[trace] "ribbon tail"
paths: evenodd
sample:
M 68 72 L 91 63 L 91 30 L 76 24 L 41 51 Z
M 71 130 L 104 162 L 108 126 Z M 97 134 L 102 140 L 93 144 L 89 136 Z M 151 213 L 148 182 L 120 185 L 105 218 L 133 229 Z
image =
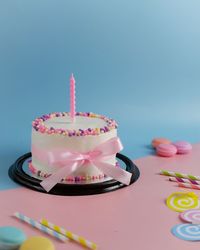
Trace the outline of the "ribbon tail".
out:
M 111 177 L 116 180 L 126 185 L 129 185 L 131 180 L 132 174 L 119 167 L 115 167 L 117 166 L 104 162 L 100 161 L 94 161 L 93 163 L 105 174 L 110 177 Z
M 70 163 L 69 163 L 65 166 L 61 168 L 61 169 L 54 173 L 50 176 L 44 179 L 40 184 L 44 189 L 48 192 L 58 183 L 65 177 L 69 175 L 77 169 L 83 163 L 80 161 L 74 162 L 74 161 Z

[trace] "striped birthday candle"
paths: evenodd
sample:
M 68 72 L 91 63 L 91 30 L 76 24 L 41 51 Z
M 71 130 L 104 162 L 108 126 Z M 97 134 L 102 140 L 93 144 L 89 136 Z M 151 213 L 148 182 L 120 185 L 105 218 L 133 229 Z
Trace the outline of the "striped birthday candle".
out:
M 13 215 L 17 218 L 21 221 L 22 221 L 43 232 L 54 237 L 55 238 L 56 238 L 61 241 L 65 242 L 65 241 L 69 239 L 65 236 L 49 228 L 34 220 L 18 212 L 17 212 Z
M 70 80 L 70 116 L 73 123 L 75 121 L 76 107 L 76 98 L 75 83 L 75 79 L 72 73 Z
M 183 178 L 187 179 L 196 180 L 200 181 L 200 176 L 190 175 L 192 174 L 186 174 L 178 172 L 176 172 L 165 170 L 160 170 L 160 174 L 162 175 L 176 177 Z
M 61 234 L 64 235 L 70 239 L 85 247 L 89 248 L 93 250 L 95 250 L 97 249 L 97 245 L 95 243 L 88 240 L 81 236 L 79 236 L 75 234 L 70 231 L 67 230 L 52 223 L 45 219 L 41 219 L 41 224 L 47 227 L 52 229 Z
M 178 182 L 178 186 L 184 188 L 188 188 L 193 189 L 200 190 L 200 185 L 196 185 L 188 183 L 186 183 Z
M 169 180 L 175 182 L 188 183 L 196 185 L 200 185 L 200 181 L 189 179 L 182 178 L 178 177 L 169 177 Z

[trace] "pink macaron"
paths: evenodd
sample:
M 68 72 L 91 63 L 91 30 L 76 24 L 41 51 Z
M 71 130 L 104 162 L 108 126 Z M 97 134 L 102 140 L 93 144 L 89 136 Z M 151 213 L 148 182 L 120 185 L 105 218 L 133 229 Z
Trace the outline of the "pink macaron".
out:
M 156 151 L 157 155 L 164 157 L 170 157 L 174 156 L 177 152 L 177 148 L 174 145 L 170 144 L 161 144 L 157 146 Z
M 171 144 L 171 141 L 169 139 L 165 138 L 154 138 L 151 143 L 152 147 L 155 148 L 159 145 L 162 144 Z
M 173 144 L 177 149 L 177 154 L 186 154 L 190 153 L 191 149 L 192 151 L 192 146 L 189 142 L 183 141 L 176 141 L 178 142 L 174 142 Z

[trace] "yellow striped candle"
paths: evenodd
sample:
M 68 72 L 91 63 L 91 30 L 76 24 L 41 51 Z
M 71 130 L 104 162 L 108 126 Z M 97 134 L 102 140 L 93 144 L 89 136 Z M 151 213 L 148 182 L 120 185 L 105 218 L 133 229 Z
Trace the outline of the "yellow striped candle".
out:
M 71 232 L 50 222 L 46 219 L 41 219 L 40 223 L 45 226 L 63 235 L 72 240 L 85 247 L 89 248 L 93 250 L 95 250 L 97 249 L 97 245 L 94 243 L 88 240 L 81 236 L 79 236 Z

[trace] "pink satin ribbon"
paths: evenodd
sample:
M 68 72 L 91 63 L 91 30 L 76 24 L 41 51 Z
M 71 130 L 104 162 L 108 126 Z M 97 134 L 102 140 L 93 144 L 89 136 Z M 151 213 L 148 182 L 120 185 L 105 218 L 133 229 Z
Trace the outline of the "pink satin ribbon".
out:
M 57 171 L 47 178 L 41 182 L 41 186 L 48 192 L 58 183 L 65 177 L 70 175 L 75 171 L 84 166 L 84 164 L 89 162 L 97 167 L 100 171 L 118 181 L 126 185 L 129 185 L 132 174 L 112 164 L 105 162 L 105 160 L 114 155 L 123 149 L 123 147 L 119 138 L 115 137 L 99 145 L 93 150 L 86 153 L 72 152 L 65 149 L 56 149 L 52 151 L 45 150 L 39 149 L 33 146 L 32 148 L 32 152 L 35 157 L 44 163 L 48 164 L 50 166 L 56 166 L 61 167 Z

